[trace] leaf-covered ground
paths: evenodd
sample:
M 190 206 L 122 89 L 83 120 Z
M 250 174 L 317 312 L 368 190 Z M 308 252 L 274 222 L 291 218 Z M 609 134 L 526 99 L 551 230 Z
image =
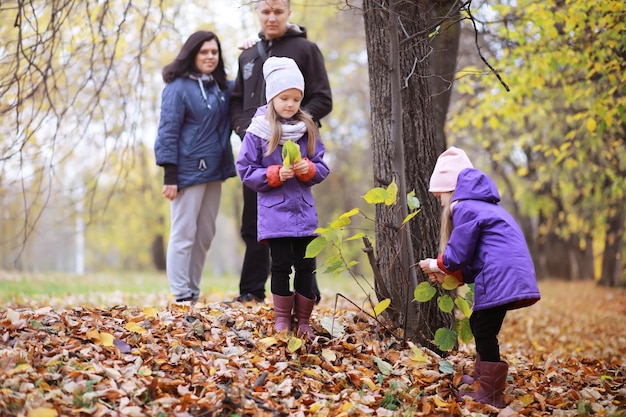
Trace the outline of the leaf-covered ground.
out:
M 626 293 L 622 290 L 597 288 L 593 283 L 541 283 L 543 299 L 533 307 L 508 313 L 500 337 L 502 357 L 510 363 L 506 408 L 498 409 L 470 401 L 457 402 L 456 395 L 463 369 L 470 370 L 473 363 L 473 346 L 465 346 L 443 359 L 425 348 L 403 344 L 349 303 L 339 302 L 340 309 L 334 311 L 334 298 L 328 295 L 313 312 L 314 330 L 327 337 L 329 326 L 334 321 L 335 338 L 302 343 L 297 339 L 273 333 L 273 313 L 270 304 L 258 305 L 227 304 L 209 300 L 194 307 L 172 304 L 165 308 L 118 306 L 105 309 L 78 304 L 66 307 L 12 306 L 0 308 L 0 415 L 5 416 L 244 416 L 338 416 L 501 415 L 557 416 L 601 415 L 626 416 Z

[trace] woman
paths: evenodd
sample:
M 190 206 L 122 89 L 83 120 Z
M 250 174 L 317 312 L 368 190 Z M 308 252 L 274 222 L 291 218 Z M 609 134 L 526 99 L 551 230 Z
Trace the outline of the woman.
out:
M 162 93 L 161 114 L 155 147 L 156 163 L 164 168 L 163 196 L 171 201 L 171 228 L 167 254 L 167 274 L 172 294 L 177 302 L 189 301 L 194 302 L 199 298 L 201 277 L 207 252 L 215 235 L 215 224 L 220 202 L 222 181 L 236 175 L 230 140 L 231 129 L 228 117 L 228 107 L 233 85 L 226 77 L 219 38 L 211 31 L 197 31 L 189 37 L 173 62 L 163 68 L 162 77 L 166 85 Z

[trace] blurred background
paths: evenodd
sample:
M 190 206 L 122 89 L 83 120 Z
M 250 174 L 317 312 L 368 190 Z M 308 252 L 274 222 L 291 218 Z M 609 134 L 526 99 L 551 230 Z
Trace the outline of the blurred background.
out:
M 161 196 L 162 170 L 156 166 L 153 153 L 162 88 L 161 69 L 173 59 L 188 35 L 199 29 L 214 30 L 220 37 L 229 78 L 235 78 L 240 44 L 256 35 L 260 26 L 249 1 L 206 0 L 203 5 L 175 2 L 81 0 L 64 2 L 0 2 L 0 234 L 0 269 L 7 271 L 56 272 L 81 275 L 94 272 L 164 271 L 169 225 L 169 203 Z M 464 148 L 476 166 L 490 173 L 498 183 L 505 204 L 523 227 L 540 277 L 605 280 L 608 285 L 624 285 L 624 251 L 626 159 L 625 131 L 626 123 L 626 8 L 621 0 L 591 4 L 499 0 L 470 3 L 473 20 L 461 13 L 461 33 L 454 82 L 431 92 L 435 96 L 451 89 L 452 97 L 445 121 L 446 143 Z M 292 21 L 305 27 L 324 55 L 333 93 L 334 109 L 322 122 L 322 134 L 332 172 L 329 179 L 315 188 L 321 226 L 354 206 L 364 208 L 362 197 L 372 185 L 368 58 L 360 1 L 310 0 L 292 2 Z M 243 253 L 239 232 L 241 209 L 241 184 L 237 177 L 224 182 L 217 236 L 207 258 L 206 272 L 216 275 L 238 275 Z M 368 265 L 356 245 L 349 257 L 363 260 L 356 272 L 368 275 Z M 364 221 L 359 227 L 373 236 L 373 224 Z M 238 152 L 240 140 L 232 135 L 233 152 Z M 435 27 L 431 36 L 440 36 L 446 28 Z

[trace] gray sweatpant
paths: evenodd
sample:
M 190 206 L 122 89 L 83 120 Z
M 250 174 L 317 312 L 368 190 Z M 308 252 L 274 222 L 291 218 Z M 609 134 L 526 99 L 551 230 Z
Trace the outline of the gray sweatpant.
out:
M 197 299 L 200 294 L 200 283 L 207 252 L 215 235 L 216 229 L 215 225 L 220 203 L 222 181 L 215 181 L 189 187 L 179 191 L 175 199 L 170 202 L 171 220 L 171 227 L 167 253 L 166 269 L 171 292 L 175 299 L 190 297 Z

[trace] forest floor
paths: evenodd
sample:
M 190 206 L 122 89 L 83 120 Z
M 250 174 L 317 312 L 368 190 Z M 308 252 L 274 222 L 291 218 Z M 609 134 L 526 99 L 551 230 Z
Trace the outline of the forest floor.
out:
M 456 396 L 464 370 L 469 372 L 473 364 L 473 345 L 464 345 L 442 358 L 426 348 L 404 343 L 366 314 L 341 298 L 336 310 L 334 297 L 326 297 L 313 313 L 313 328 L 321 337 L 312 342 L 274 332 L 272 304 L 228 304 L 208 299 L 194 306 L 168 303 L 167 307 L 139 307 L 120 304 L 105 308 L 79 304 L 69 306 L 16 304 L 0 305 L 0 416 L 48 417 L 89 415 L 94 416 L 418 416 L 423 415 L 492 416 L 576 416 L 599 415 L 626 417 L 626 290 L 601 288 L 590 282 L 569 283 L 552 281 L 539 283 L 543 299 L 534 306 L 508 313 L 499 337 L 502 356 L 510 365 L 505 393 L 506 406 L 501 409 L 467 400 L 457 401 Z

